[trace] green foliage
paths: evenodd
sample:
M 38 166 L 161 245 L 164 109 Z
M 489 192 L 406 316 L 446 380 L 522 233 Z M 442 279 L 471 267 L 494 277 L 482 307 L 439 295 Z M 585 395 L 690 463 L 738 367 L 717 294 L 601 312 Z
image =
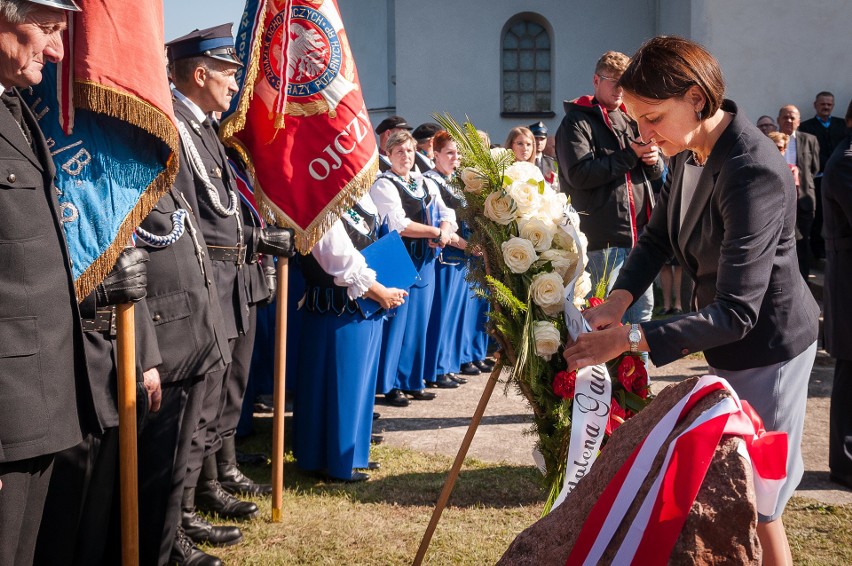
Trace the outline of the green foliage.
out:
M 512 316 L 518 316 L 525 313 L 528 309 L 528 305 L 518 299 L 507 286 L 495 278 L 490 276 L 485 276 L 492 293 L 492 297 L 504 307 L 509 310 Z

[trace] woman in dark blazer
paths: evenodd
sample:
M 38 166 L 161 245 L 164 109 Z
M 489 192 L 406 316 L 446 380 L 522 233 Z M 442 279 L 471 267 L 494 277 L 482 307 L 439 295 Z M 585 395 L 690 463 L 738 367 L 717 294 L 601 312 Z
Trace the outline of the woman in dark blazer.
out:
M 798 270 L 795 242 L 796 191 L 788 167 L 772 142 L 739 111 L 732 101 L 723 99 L 724 83 L 717 61 L 701 46 L 677 37 L 657 37 L 643 44 L 620 80 L 629 112 L 637 120 L 643 140 L 655 143 L 664 154 L 671 156 L 670 172 L 646 230 L 629 256 L 606 302 L 584 314 L 596 332 L 587 333 L 564 350 L 569 370 L 602 362 L 630 349 L 648 352 L 655 365 L 660 366 L 694 352 L 703 351 L 714 373 L 728 380 L 737 392 L 759 412 L 767 428 L 789 433 L 788 477 L 773 516 L 759 516 L 758 535 L 764 549 L 764 564 L 792 563 L 780 515 L 803 473 L 800 445 L 807 398 L 807 385 L 816 350 L 818 307 Z M 631 326 L 618 326 L 624 312 L 646 288 L 670 256 L 674 256 L 696 283 L 692 299 L 693 312 Z

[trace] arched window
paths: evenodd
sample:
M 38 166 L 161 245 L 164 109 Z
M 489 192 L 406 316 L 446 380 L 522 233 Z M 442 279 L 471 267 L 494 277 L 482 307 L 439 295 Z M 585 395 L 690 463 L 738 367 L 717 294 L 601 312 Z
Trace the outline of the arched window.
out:
M 510 20 L 505 27 L 502 36 L 502 108 L 503 114 L 531 114 L 552 113 L 551 62 L 551 38 L 544 19 L 534 14 L 519 14 Z

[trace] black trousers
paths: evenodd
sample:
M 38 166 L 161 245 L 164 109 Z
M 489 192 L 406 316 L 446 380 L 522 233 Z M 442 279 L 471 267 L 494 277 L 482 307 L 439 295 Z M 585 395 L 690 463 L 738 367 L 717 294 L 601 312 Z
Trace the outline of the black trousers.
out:
M 797 213 L 797 218 L 796 222 L 798 231 L 801 235 L 801 239 L 797 240 L 796 245 L 799 268 L 802 275 L 807 283 L 810 271 L 811 255 L 811 243 L 810 239 L 811 231 L 814 219 L 814 211 L 804 212 L 800 210 Z
M 144 566 L 166 564 L 174 542 L 175 532 L 180 520 L 180 506 L 191 448 L 192 439 L 200 419 L 202 403 L 205 391 L 205 375 L 193 378 L 162 384 L 162 402 L 159 412 L 149 414 L 149 419 L 139 439 L 139 488 L 140 564 Z
M 239 422 L 243 401 L 247 388 L 257 327 L 257 307 L 251 304 L 249 315 L 249 327 L 248 331 L 231 342 L 232 361 L 225 374 L 216 429 L 219 438 L 234 435 Z
M 0 534 L 0 566 L 11 566 L 28 565 L 32 563 L 49 484 L 53 469 L 54 454 L 24 460 L 0 463 Z
M 109 427 L 100 434 L 86 436 L 80 444 L 56 454 L 34 560 L 35 565 L 51 566 L 57 564 L 81 566 L 111 565 L 121 561 L 120 531 L 120 503 L 118 469 L 119 463 L 119 431 L 117 427 Z
M 830 408 L 830 424 L 829 465 L 831 473 L 847 481 L 852 482 L 852 360 L 844 359 L 837 359 L 835 369 Z
M 223 378 L 226 370 L 222 369 L 206 375 L 201 390 L 201 399 L 200 417 L 196 426 L 192 432 L 190 450 L 186 468 L 185 486 L 192 487 L 197 485 L 204 457 L 214 454 L 221 446 L 221 439 L 218 435 L 215 426 L 220 404 Z

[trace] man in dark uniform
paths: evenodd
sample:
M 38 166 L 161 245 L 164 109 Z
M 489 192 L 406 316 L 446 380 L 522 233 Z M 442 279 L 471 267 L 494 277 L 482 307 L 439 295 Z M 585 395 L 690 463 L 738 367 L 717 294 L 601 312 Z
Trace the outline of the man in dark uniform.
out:
M 532 124 L 528 127 L 534 136 L 536 144 L 536 151 L 535 164 L 541 171 L 546 181 L 556 190 L 558 190 L 558 168 L 556 165 L 556 161 L 553 157 L 543 154 L 548 141 L 548 130 L 546 126 L 543 122 L 539 122 Z
M 205 455 L 194 498 L 197 508 L 228 518 L 245 519 L 257 515 L 256 505 L 238 500 L 219 483 L 220 476 L 233 493 L 268 494 L 272 487 L 257 485 L 238 470 L 235 457 L 234 436 L 248 377 L 254 328 L 252 303 L 257 293 L 252 290 L 264 282 L 256 264 L 260 254 L 292 255 L 292 231 L 268 227 L 263 229 L 246 224 L 240 212 L 240 203 L 223 148 L 209 119 L 210 113 L 226 111 L 237 90 L 235 76 L 240 64 L 234 52 L 230 23 L 205 30 L 197 30 L 168 44 L 171 76 L 174 84 L 174 107 L 186 161 L 182 163 L 175 186 L 194 213 L 207 245 L 206 253 L 212 262 L 213 272 L 233 361 L 226 371 L 220 392 L 211 391 L 204 403 L 202 419 L 208 423 L 205 441 Z
M 10 566 L 31 563 L 55 454 L 82 442 L 81 425 L 91 423 L 91 396 L 85 364 L 81 326 L 68 256 L 58 214 L 58 203 L 52 183 L 54 168 L 49 151 L 33 113 L 21 102 L 16 89 L 41 83 L 43 60 L 60 61 L 63 55 L 61 35 L 66 26 L 66 10 L 79 10 L 72 1 L 48 1 L 0 0 L 0 82 L 3 92 L 0 113 L 0 327 L 0 509 L 0 566 Z
M 431 122 L 427 122 L 420 125 L 413 130 L 412 135 L 417 143 L 414 167 L 422 173 L 433 169 L 435 165 L 434 160 L 433 140 L 435 135 L 442 129 L 440 125 Z

